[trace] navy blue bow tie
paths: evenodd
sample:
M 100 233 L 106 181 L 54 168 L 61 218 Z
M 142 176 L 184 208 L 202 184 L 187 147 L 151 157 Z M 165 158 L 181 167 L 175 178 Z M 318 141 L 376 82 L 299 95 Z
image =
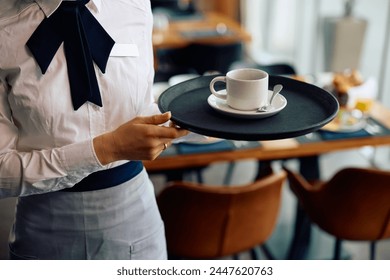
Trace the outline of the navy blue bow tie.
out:
M 57 10 L 49 17 L 44 19 L 32 35 L 26 44 L 35 58 L 43 74 L 44 74 L 61 44 L 64 42 L 64 49 L 67 63 L 69 80 L 73 106 L 75 111 L 87 101 L 93 102 L 97 105 L 102 106 L 102 102 L 93 64 L 93 60 L 104 74 L 111 48 L 115 45 L 114 41 L 85 6 L 90 0 L 81 0 L 79 1 L 63 1 Z

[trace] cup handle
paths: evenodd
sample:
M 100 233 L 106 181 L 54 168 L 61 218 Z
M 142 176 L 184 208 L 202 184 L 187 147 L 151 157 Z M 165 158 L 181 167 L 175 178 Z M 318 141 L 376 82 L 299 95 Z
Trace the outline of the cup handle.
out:
M 226 77 L 224 76 L 218 76 L 220 77 L 215 77 L 210 83 L 210 90 L 212 93 L 212 94 L 221 99 L 226 100 L 227 100 L 227 94 L 222 94 L 218 92 L 214 89 L 214 84 L 217 82 L 222 82 L 226 83 Z

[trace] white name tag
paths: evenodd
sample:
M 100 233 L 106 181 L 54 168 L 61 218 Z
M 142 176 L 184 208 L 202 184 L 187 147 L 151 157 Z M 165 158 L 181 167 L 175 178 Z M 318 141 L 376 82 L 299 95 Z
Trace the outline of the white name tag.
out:
M 111 51 L 110 56 L 119 57 L 138 57 L 139 55 L 139 53 L 138 48 L 136 44 L 118 44 L 116 43 L 113 47 Z

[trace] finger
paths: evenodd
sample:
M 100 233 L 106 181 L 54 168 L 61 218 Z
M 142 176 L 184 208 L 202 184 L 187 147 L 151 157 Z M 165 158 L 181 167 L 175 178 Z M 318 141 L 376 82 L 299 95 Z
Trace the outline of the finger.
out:
M 155 127 L 154 132 L 154 136 L 160 138 L 164 138 L 172 140 L 173 139 L 179 138 L 185 136 L 189 133 L 189 131 L 184 129 L 171 127 Z
M 180 126 L 178 126 L 175 122 L 171 121 L 170 120 L 169 126 L 172 127 L 176 128 L 180 128 Z
M 170 145 L 171 142 L 167 141 L 169 142 L 164 142 L 163 145 L 162 149 L 163 151 L 167 149 Z
M 161 142 L 158 147 L 164 150 L 168 148 L 172 145 L 172 139 L 160 139 Z
M 136 117 L 133 121 L 133 123 L 140 124 L 150 124 L 159 125 L 164 123 L 170 120 L 171 116 L 171 112 L 167 112 L 163 114 L 153 115 L 152 116 Z
M 168 140 L 164 141 L 166 142 L 162 141 L 157 147 L 154 148 L 153 155 L 150 159 L 153 160 L 155 159 L 168 148 L 172 145 L 172 144 L 173 143 Z

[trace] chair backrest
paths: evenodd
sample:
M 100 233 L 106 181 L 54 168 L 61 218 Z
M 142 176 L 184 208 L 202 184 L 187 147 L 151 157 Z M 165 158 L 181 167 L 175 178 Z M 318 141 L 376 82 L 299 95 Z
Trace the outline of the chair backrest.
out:
M 220 72 L 224 74 L 227 73 L 232 63 L 238 60 L 242 59 L 243 51 L 242 42 L 237 42 L 235 43 L 213 44 L 192 44 L 188 46 L 187 51 L 188 66 L 192 67 L 201 75 L 208 71 L 216 71 Z
M 151 0 L 151 4 L 152 10 L 156 9 L 157 8 L 163 8 L 175 10 L 179 9 L 179 0 Z
M 297 74 L 295 68 L 291 65 L 287 63 L 264 64 L 260 64 L 253 62 L 247 62 L 239 61 L 233 64 L 232 63 L 232 68 L 253 68 L 262 70 L 267 72 L 268 74 L 273 75 L 295 75 Z
M 257 67 L 267 72 L 271 75 L 295 75 L 296 73 L 295 69 L 291 65 L 287 64 L 271 64 L 267 65 L 260 65 Z
M 390 237 L 390 172 L 363 168 L 346 168 L 336 173 L 329 181 L 315 185 L 311 185 L 307 182 L 299 175 L 287 170 L 290 186 L 313 221 L 324 230 L 333 235 L 341 239 L 373 241 Z
M 241 42 L 218 44 L 194 43 L 182 48 L 176 49 L 165 49 L 156 51 L 159 63 L 159 69 L 157 69 L 156 74 L 159 78 L 154 81 L 159 81 L 164 79 L 167 80 L 174 75 L 188 73 L 193 73 L 202 75 L 206 72 L 218 72 L 225 74 L 229 69 L 232 63 L 242 58 L 243 53 L 242 43 Z
M 275 226 L 280 205 L 281 189 L 287 175 L 283 171 L 277 174 L 273 174 L 246 186 L 209 186 L 202 184 L 183 182 L 175 182 L 162 191 L 158 198 L 158 204 L 165 224 L 168 253 L 172 255 L 187 258 L 201 258 L 205 259 L 216 258 L 230 255 L 250 249 L 265 242 L 271 234 Z

